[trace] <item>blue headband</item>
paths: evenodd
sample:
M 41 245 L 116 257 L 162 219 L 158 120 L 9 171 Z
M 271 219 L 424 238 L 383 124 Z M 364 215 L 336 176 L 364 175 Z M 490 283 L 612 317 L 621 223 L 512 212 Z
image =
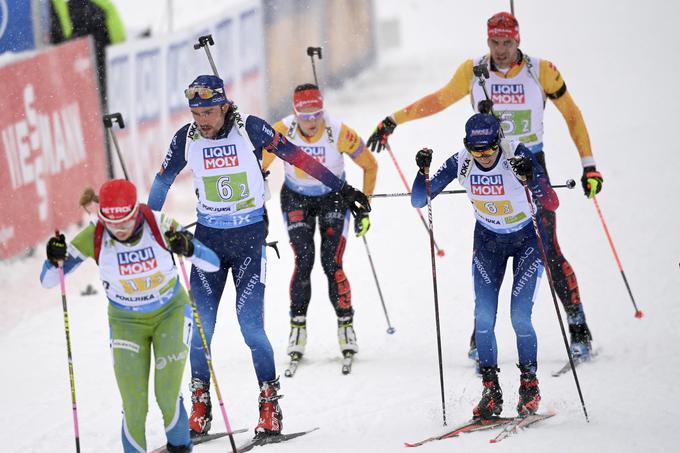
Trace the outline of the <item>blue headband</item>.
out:
M 197 88 L 199 87 L 208 88 L 214 91 L 213 96 L 205 100 L 196 94 L 193 98 L 189 99 L 189 107 L 209 107 L 224 104 L 228 102 L 225 93 L 224 84 L 221 78 L 213 75 L 199 75 L 189 86 L 189 88 Z

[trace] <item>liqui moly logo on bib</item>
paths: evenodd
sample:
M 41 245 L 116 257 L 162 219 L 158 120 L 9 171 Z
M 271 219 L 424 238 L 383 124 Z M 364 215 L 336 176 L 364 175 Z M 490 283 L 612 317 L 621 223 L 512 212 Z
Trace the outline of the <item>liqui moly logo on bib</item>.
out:
M 147 272 L 154 269 L 158 266 L 153 250 L 150 246 L 141 250 L 137 250 L 128 252 L 123 252 L 117 253 L 117 256 L 120 274 L 123 276 L 138 274 Z
M 504 195 L 504 188 L 502 175 L 470 175 L 471 189 L 471 193 L 475 195 L 484 195 L 489 196 Z
M 494 104 L 523 104 L 526 98 L 525 97 L 524 86 L 521 84 L 493 84 L 491 87 L 491 97 Z
M 309 155 L 314 158 L 321 163 L 325 163 L 325 147 L 321 146 L 301 146 L 302 149 Z
M 238 166 L 238 159 L 236 147 L 235 145 L 227 145 L 222 146 L 203 148 L 204 169 L 217 169 Z

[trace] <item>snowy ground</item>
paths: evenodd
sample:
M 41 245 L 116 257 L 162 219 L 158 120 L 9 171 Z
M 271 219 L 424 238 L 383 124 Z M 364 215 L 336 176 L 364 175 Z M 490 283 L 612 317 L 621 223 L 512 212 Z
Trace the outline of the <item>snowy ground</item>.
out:
M 647 314 L 641 321 L 633 318 L 633 309 L 593 206 L 578 190 L 560 192 L 559 230 L 562 247 L 577 273 L 588 319 L 601 355 L 596 362 L 577 369 L 591 422 L 586 424 L 571 375 L 553 379 L 550 375 L 566 358 L 548 286 L 544 284 L 533 314 L 539 338 L 539 371 L 544 409 L 556 409 L 558 416 L 496 446 L 488 443 L 491 433 L 478 433 L 419 447 L 426 452 L 447 451 L 672 452 L 680 400 L 674 385 L 678 371 L 680 256 L 677 172 L 680 162 L 676 140 L 678 96 L 671 78 L 680 70 L 675 24 L 680 8 L 675 2 L 587 1 L 560 2 L 516 1 L 524 51 L 553 60 L 561 71 L 589 126 L 594 152 L 605 182 L 600 202 L 638 304 Z M 351 239 L 344 257 L 356 311 L 356 327 L 361 348 L 351 375 L 342 377 L 333 316 L 319 264 L 313 276 L 314 294 L 310 309 L 308 354 L 294 379 L 281 378 L 286 432 L 320 426 L 319 432 L 266 450 L 285 452 L 403 452 L 403 441 L 414 441 L 441 431 L 442 421 L 428 239 L 423 226 L 404 198 L 374 200 L 369 242 L 395 333 L 389 334 L 362 241 Z M 4 364 L 0 373 L 2 450 L 16 452 L 73 451 L 73 437 L 62 312 L 58 290 L 44 291 L 38 284 L 41 255 L 19 262 L 1 264 L 0 285 L 3 289 L 0 343 Z M 401 51 L 385 55 L 374 69 L 326 96 L 328 109 L 367 137 L 379 119 L 445 83 L 462 59 L 485 52 L 485 18 L 507 6 L 507 1 L 466 2 L 457 9 L 450 1 L 379 1 L 380 17 L 402 17 L 404 43 Z M 482 388 L 465 354 L 472 325 L 472 293 L 469 273 L 473 220 L 466 198 L 456 195 L 434 200 L 435 237 L 447 256 L 437 259 L 447 419 L 451 425 L 468 418 Z M 119 451 L 120 404 L 110 361 L 104 296 L 79 296 L 88 283 L 97 283 L 96 266 L 88 262 L 67 283 L 82 451 Z M 257 388 L 254 372 L 235 319 L 232 288 L 224 296 L 213 346 L 213 360 L 233 426 L 252 428 L 257 420 Z M 435 149 L 435 167 L 458 148 L 470 109 L 465 101 L 434 117 L 398 127 L 391 144 L 410 180 L 414 172 L 413 155 L 422 145 Z M 293 260 L 279 216 L 273 214 L 270 238 L 280 240 L 282 258 L 269 257 L 266 321 L 281 375 L 286 363 L 288 288 Z M 548 165 L 554 182 L 580 178 L 580 165 L 563 120 L 553 106 L 546 107 L 546 144 Z M 509 322 L 506 284 L 497 325 L 501 379 L 506 401 L 504 415 L 513 414 L 518 383 L 514 337 Z M 381 154 L 377 193 L 405 190 L 388 155 Z M 177 186 L 170 193 L 172 214 L 184 222 L 192 219 L 190 188 Z M 164 443 L 160 414 L 151 400 L 147 431 L 149 447 Z M 205 453 L 229 450 L 226 439 L 194 449 Z M 348 163 L 351 182 L 360 186 L 358 173 Z M 220 416 L 215 410 L 214 430 L 224 430 Z M 278 212 L 275 193 L 269 212 Z

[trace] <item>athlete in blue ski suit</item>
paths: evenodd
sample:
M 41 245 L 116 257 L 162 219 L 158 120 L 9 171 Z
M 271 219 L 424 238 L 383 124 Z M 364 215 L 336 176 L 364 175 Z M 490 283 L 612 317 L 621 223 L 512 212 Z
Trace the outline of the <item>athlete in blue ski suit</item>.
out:
M 281 431 L 281 412 L 277 402 L 278 385 L 272 348 L 264 329 L 263 316 L 266 264 L 266 231 L 264 201 L 265 186 L 261 168 L 262 150 L 266 150 L 301 169 L 333 189 L 340 192 L 352 213 L 364 210 L 369 211 L 368 199 L 273 129 L 267 122 L 255 116 L 240 114 L 225 95 L 223 81 L 215 76 L 201 75 L 185 91 L 195 122 L 182 127 L 174 136 L 161 168 L 152 185 L 148 203 L 154 210 L 161 207 L 175 178 L 188 163 L 192 171 L 198 201 L 195 237 L 214 251 L 220 257 L 221 267 L 219 271 L 209 274 L 193 267 L 191 281 L 200 318 L 209 345 L 213 336 L 218 306 L 230 268 L 236 289 L 236 312 L 244 339 L 251 350 L 253 363 L 260 387 L 260 419 L 256 428 L 256 433 L 277 434 Z M 208 388 L 210 377 L 200 337 L 194 332 L 190 357 L 192 372 L 192 413 L 189 426 L 195 433 L 206 433 L 210 427 L 211 414 Z
M 497 398 L 482 402 L 474 410 L 474 417 L 486 417 L 499 414 L 502 408 L 502 400 L 497 380 L 497 346 L 494 330 L 498 305 L 498 296 L 508 259 L 512 257 L 513 281 L 511 303 L 511 321 L 516 335 L 522 386 L 526 382 L 531 388 L 531 398 L 522 399 L 522 387 L 517 411 L 536 412 L 540 396 L 535 375 L 537 366 L 537 339 L 531 320 L 532 310 L 544 265 L 532 221 L 538 202 L 544 209 L 555 211 L 559 202 L 539 162 L 527 148 L 518 142 L 501 144 L 498 120 L 490 114 L 475 114 L 466 125 L 466 148 L 447 159 L 431 179 L 431 194 L 434 199 L 456 177 L 466 190 L 474 208 L 476 220 L 472 264 L 475 298 L 476 337 L 480 365 L 486 392 L 493 385 Z M 425 175 L 420 171 L 414 180 L 411 200 L 414 207 L 423 207 L 427 202 Z M 416 158 L 421 169 L 429 166 L 431 150 L 421 150 Z M 527 199 L 523 177 L 535 203 L 530 205 Z M 501 148 L 507 149 L 506 153 L 500 152 Z

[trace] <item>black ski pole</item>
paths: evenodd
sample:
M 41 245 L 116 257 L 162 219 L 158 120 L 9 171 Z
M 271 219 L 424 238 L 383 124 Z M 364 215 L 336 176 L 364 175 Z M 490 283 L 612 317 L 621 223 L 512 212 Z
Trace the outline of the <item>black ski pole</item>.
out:
M 381 289 L 376 272 L 375 268 L 369 248 L 366 237 L 362 236 L 363 241 L 366 249 L 367 254 L 372 271 L 383 309 L 388 327 L 387 332 L 389 334 L 394 334 L 396 330 L 391 324 L 390 321 Z
M 125 125 L 121 113 L 114 113 L 112 114 L 107 114 L 103 116 L 103 121 L 104 125 L 108 130 L 114 145 L 125 179 L 129 181 L 130 180 L 121 152 L 116 136 L 113 131 L 113 123 L 117 122 L 121 130 L 125 127 Z
M 544 266 L 548 280 L 551 293 L 563 340 L 578 393 L 586 421 L 589 422 L 589 419 L 580 384 L 567 338 L 563 320 L 560 312 L 553 280 L 548 261 L 542 237 L 538 226 L 537 215 L 533 205 L 529 189 L 526 181 L 522 181 L 525 191 L 525 193 L 531 212 L 532 221 L 542 259 L 545 265 Z
M 548 263 L 547 255 L 539 229 L 537 217 L 526 180 L 523 180 L 522 183 L 524 187 L 526 196 L 531 212 L 532 221 L 537 238 L 537 242 L 540 250 L 549 284 L 550 289 L 563 340 L 567 353 L 571 369 L 586 421 L 589 422 L 588 416 L 580 384 L 570 349 L 558 303 L 553 278 Z M 482 88 L 487 100 L 491 101 L 486 88 L 485 82 L 489 75 L 487 65 L 483 64 L 473 67 L 473 73 L 478 79 L 478 83 Z M 515 157 L 511 155 L 507 155 L 510 151 L 509 148 L 502 151 L 506 154 L 506 159 L 511 159 Z M 500 128 L 500 135 L 502 139 L 504 135 L 502 128 Z M 491 103 L 491 114 L 494 114 L 493 109 L 493 103 Z
M 215 44 L 211 34 L 208 35 L 202 36 L 198 38 L 198 42 L 194 45 L 194 49 L 197 50 L 200 48 L 203 48 L 205 52 L 212 69 L 214 75 L 219 77 L 219 72 L 218 74 L 217 68 L 215 64 L 209 47 Z
M 314 56 L 317 55 L 320 61 L 322 58 L 322 48 L 320 47 L 307 47 L 307 55 L 310 56 L 313 72 L 315 82 L 316 86 L 320 88 L 318 81 L 315 65 Z
M 376 285 L 388 325 L 387 334 L 393 334 L 396 329 L 391 325 L 383 296 L 377 276 L 375 268 L 365 236 L 362 237 L 365 247 Z M 317 55 L 320 61 L 322 58 L 322 47 L 307 47 L 307 55 L 310 57 L 313 71 L 314 79 L 317 88 L 320 88 L 315 67 L 314 57 Z
M 65 278 L 63 266 L 63 262 L 59 261 L 58 265 L 62 303 L 63 315 L 65 330 L 70 386 L 71 390 L 72 412 L 75 436 L 76 452 L 80 453 L 80 440 L 75 388 L 75 383 L 72 354 L 71 350 L 70 331 L 66 296 L 65 285 Z M 59 231 L 57 230 L 54 235 L 59 235 Z
M 400 197 L 411 196 L 411 192 L 397 192 L 395 193 L 390 193 L 374 194 L 369 196 L 369 198 L 379 198 Z M 560 188 L 573 189 L 575 186 L 575 181 L 572 179 L 568 179 L 564 184 L 554 185 L 550 186 L 554 189 Z M 455 190 L 446 190 L 442 191 L 437 195 L 448 194 L 462 194 L 467 192 L 463 189 L 457 189 Z
M 447 426 L 446 419 L 445 397 L 442 352 L 439 311 L 437 282 L 434 239 L 433 228 L 432 203 L 432 198 L 429 171 L 429 167 L 424 168 L 426 190 L 427 194 L 428 220 L 430 244 L 430 250 L 432 273 L 436 329 L 438 356 L 439 371 L 441 394 L 443 425 Z

